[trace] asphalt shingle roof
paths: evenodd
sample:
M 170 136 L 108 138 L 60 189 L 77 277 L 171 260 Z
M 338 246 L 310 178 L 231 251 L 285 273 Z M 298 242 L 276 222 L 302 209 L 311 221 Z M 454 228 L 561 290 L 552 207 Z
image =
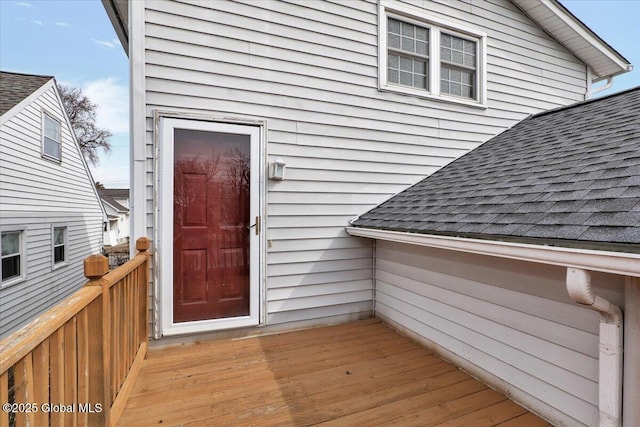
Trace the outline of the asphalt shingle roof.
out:
M 109 204 L 117 210 L 121 212 L 127 212 L 130 210 L 115 200 L 117 198 L 121 199 L 124 198 L 129 199 L 129 189 L 109 189 L 99 188 L 97 190 L 100 197 L 103 201 Z
M 5 113 L 26 98 L 54 77 L 49 76 L 33 75 L 9 72 L 0 71 L 0 115 Z
M 358 218 L 352 225 L 359 227 L 501 240 L 534 241 L 538 243 L 591 247 L 607 244 L 640 245 L 640 86 L 620 93 L 531 116 Z M 635 246 L 629 250 L 638 251 Z

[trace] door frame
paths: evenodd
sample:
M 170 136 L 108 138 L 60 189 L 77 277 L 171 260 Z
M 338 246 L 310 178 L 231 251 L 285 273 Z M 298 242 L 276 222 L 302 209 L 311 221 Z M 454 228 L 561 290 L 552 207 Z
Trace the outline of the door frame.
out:
M 235 120 L 231 121 L 193 115 L 156 113 L 157 149 L 159 175 L 158 179 L 157 208 L 158 217 L 157 228 L 158 277 L 155 290 L 159 336 L 166 336 L 204 332 L 260 325 L 264 323 L 264 279 L 264 206 L 265 200 L 264 172 L 264 143 L 266 126 L 264 122 Z M 250 218 L 261 217 L 261 229 L 258 235 L 252 232 L 250 236 L 250 310 L 247 316 L 174 323 L 173 318 L 173 222 L 174 148 L 173 131 L 177 128 L 214 132 L 237 133 L 251 135 L 251 171 Z

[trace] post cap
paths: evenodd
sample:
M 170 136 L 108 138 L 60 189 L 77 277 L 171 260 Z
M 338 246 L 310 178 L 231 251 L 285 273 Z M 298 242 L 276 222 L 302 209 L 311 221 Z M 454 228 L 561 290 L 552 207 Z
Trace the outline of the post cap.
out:
M 98 279 L 104 276 L 108 272 L 109 268 L 108 258 L 102 255 L 92 255 L 84 259 L 84 275 L 89 279 Z

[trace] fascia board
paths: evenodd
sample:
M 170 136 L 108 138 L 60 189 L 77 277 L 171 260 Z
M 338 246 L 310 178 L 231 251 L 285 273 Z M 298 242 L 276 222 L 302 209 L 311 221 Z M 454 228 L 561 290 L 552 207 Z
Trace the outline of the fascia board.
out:
M 402 243 L 477 254 L 509 259 L 581 269 L 630 276 L 640 277 L 640 255 L 622 252 L 601 251 L 529 244 L 442 236 L 353 227 L 347 227 L 346 230 L 349 235 Z

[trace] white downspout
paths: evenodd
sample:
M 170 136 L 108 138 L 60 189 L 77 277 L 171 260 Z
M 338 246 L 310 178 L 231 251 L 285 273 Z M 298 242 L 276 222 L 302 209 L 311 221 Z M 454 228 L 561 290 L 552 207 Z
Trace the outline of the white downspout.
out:
M 607 80 L 606 84 L 594 88 L 592 85 L 590 88 L 590 98 L 593 94 L 609 89 L 612 85 L 613 81 L 613 77 L 609 76 L 608 78 L 607 76 Z
M 595 294 L 591 285 L 590 273 L 585 270 L 574 268 L 567 268 L 566 284 L 567 290 L 571 298 L 577 303 L 586 305 L 600 313 L 599 343 L 599 399 L 600 427 L 621 427 L 622 384 L 623 320 L 620 308 Z

